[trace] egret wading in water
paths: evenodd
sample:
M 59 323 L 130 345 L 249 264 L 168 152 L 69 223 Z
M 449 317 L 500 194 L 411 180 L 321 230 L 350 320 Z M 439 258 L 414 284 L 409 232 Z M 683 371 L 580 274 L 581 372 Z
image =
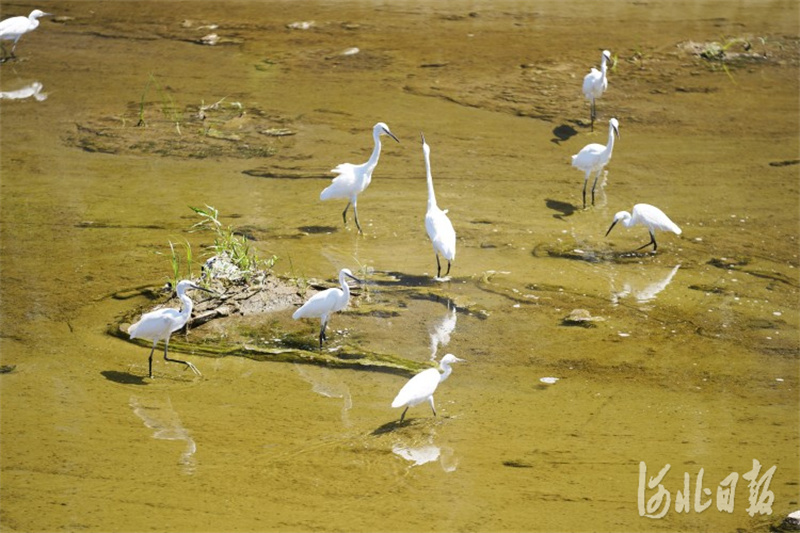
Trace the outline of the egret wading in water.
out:
M 654 253 L 657 249 L 657 244 L 655 238 L 655 230 L 669 231 L 679 235 L 683 232 L 666 214 L 657 207 L 647 204 L 637 204 L 633 206 L 632 214 L 626 211 L 621 211 L 615 214 L 614 219 L 606 234 L 606 237 L 618 222 L 622 222 L 625 227 L 631 227 L 635 225 L 642 225 L 648 228 L 651 240 L 644 245 L 636 249 L 636 251 L 640 250 L 652 244 Z
M 381 149 L 381 143 L 380 136 L 386 134 L 399 143 L 400 142 L 385 123 L 379 122 L 373 128 L 373 134 L 374 146 L 373 151 L 368 161 L 360 165 L 356 165 L 349 163 L 342 163 L 330 171 L 339 175 L 333 179 L 331 184 L 320 193 L 320 200 L 339 199 L 347 199 L 348 203 L 342 215 L 346 226 L 346 213 L 352 203 L 355 221 L 359 232 L 364 234 L 358 219 L 357 208 L 357 196 L 368 187 L 371 181 L 373 172 L 379 160 Z
M 441 210 L 437 205 L 433 185 L 430 161 L 430 148 L 425 140 L 424 134 L 422 134 L 422 144 L 426 168 L 428 196 L 427 210 L 425 220 L 426 229 L 433 246 L 437 263 L 437 279 L 441 278 L 441 266 L 439 255 L 443 256 L 448 262 L 445 277 L 450 273 L 451 263 L 455 258 L 456 250 L 456 235 L 452 224 L 447 215 L 448 210 Z
M 579 153 L 572 156 L 572 166 L 585 172 L 583 191 L 583 208 L 586 209 L 586 189 L 589 178 L 592 173 L 596 173 L 592 189 L 592 206 L 595 202 L 595 190 L 598 179 L 603 169 L 611 159 L 615 137 L 619 137 L 619 122 L 615 117 L 609 120 L 609 132 L 608 143 L 604 146 L 597 143 L 592 143 L 585 146 Z
M 144 314 L 139 321 L 129 327 L 128 332 L 131 339 L 139 338 L 154 341 L 149 358 L 149 377 L 153 378 L 152 366 L 153 362 L 153 353 L 159 340 L 164 340 L 164 360 L 171 362 L 181 363 L 187 366 L 197 375 L 201 375 L 198 369 L 191 362 L 168 358 L 168 345 L 171 334 L 184 326 L 190 317 L 194 302 L 184 293 L 188 290 L 200 290 L 211 293 L 208 289 L 203 288 L 188 280 L 183 280 L 178 283 L 176 290 L 177 295 L 182 304 L 181 311 L 171 308 L 166 308 L 157 310 Z
M 451 364 L 464 361 L 451 354 L 447 354 L 441 359 L 439 367 L 442 370 L 441 374 L 437 368 L 427 369 L 417 374 L 408 381 L 401 389 L 394 400 L 391 405 L 394 408 L 405 407 L 400 419 L 401 423 L 409 407 L 413 407 L 427 400 L 430 403 L 434 416 L 436 416 L 433 395 L 439 384 L 448 378 L 452 371 Z
M 591 104 L 591 128 L 593 132 L 593 126 L 596 116 L 596 99 L 601 97 L 607 88 L 608 84 L 607 75 L 607 62 L 611 60 L 611 53 L 607 50 L 602 51 L 601 70 L 592 67 L 589 74 L 584 77 L 582 89 L 586 99 L 590 100 Z
M 49 16 L 51 13 L 46 13 L 38 9 L 34 9 L 28 17 L 22 16 L 16 16 L 0 21 L 0 44 L 4 53 L 4 59 L 15 57 L 15 49 L 19 40 L 23 35 L 36 29 L 39 25 L 39 18 L 43 16 Z M 2 45 L 2 41 L 13 41 L 13 45 L 9 56 L 6 55 L 5 46 Z
M 293 313 L 292 317 L 296 320 L 302 318 L 321 318 L 321 326 L 319 336 L 320 349 L 322 349 L 323 343 L 327 338 L 325 332 L 329 319 L 331 314 L 342 310 L 349 304 L 350 292 L 346 277 L 348 277 L 360 283 L 361 281 L 353 275 L 349 269 L 345 268 L 339 272 L 339 283 L 342 289 L 336 288 L 330 288 L 314 295 L 302 306 Z

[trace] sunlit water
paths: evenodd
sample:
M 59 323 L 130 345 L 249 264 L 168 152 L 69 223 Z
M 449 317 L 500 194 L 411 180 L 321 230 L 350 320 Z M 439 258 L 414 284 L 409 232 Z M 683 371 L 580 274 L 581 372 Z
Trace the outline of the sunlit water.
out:
M 1 376 L 0 521 L 4 530 L 430 531 L 625 530 L 760 530 L 798 507 L 798 165 L 798 12 L 793 2 L 410 2 L 55 3 L 46 10 L 69 19 L 46 20 L 16 48 L 20 60 L 0 65 L 2 364 L 17 366 Z M 199 379 L 156 356 L 154 381 L 147 378 L 147 349 L 106 335 L 107 326 L 145 300 L 109 297 L 120 290 L 163 283 L 170 274 L 169 242 L 188 242 L 201 262 L 210 236 L 188 231 L 197 220 L 188 206 L 218 207 L 225 223 L 249 229 L 262 256 L 278 255 L 277 274 L 332 283 L 340 267 L 375 272 L 438 288 L 441 300 L 402 298 L 367 284 L 370 299 L 402 307 L 393 317 L 339 313 L 331 319 L 329 338 L 424 362 L 451 352 L 466 360 L 436 392 L 437 418 L 426 404 L 410 409 L 404 425 L 389 404 L 406 379 L 395 375 L 189 355 L 204 375 Z M 341 223 L 342 202 L 319 202 L 333 166 L 369 157 L 371 126 L 386 121 L 402 143 L 386 143 L 371 185 L 358 201 L 364 237 Z M 438 204 L 448 211 L 458 234 L 458 251 L 449 282 L 434 282 L 435 258 L 424 231 L 426 191 L 419 131 L 431 146 Z M 579 210 L 583 174 L 569 166 L 569 157 L 589 142 L 604 142 L 610 117 L 619 118 L 621 136 L 594 208 Z M 603 237 L 615 213 L 641 202 L 656 204 L 683 228 L 683 235 L 658 234 L 659 254 L 628 254 L 647 240 L 645 228 L 618 228 Z M 591 133 L 579 82 L 606 47 L 620 59 L 598 108 L 598 131 Z M 724 38 L 748 38 L 752 51 L 768 53 L 726 70 L 688 53 L 684 43 L 718 41 Z M 760 481 L 771 466 L 772 517 L 750 512 L 748 480 L 757 459 Z M 658 493 L 645 483 L 671 464 L 660 484 L 671 494 L 668 512 L 640 506 Z M 732 512 L 718 509 L 720 483 L 738 472 Z M 319 324 L 292 322 L 289 314 L 263 319 L 314 338 Z M 213 128 L 196 117 L 201 107 L 221 101 Z M 691 505 L 675 508 L 688 473 Z M 3 16 L 28 13 L 35 5 L 3 6 Z M 575 309 L 585 309 L 592 321 L 565 321 Z M 295 135 L 275 136 L 260 132 L 283 127 Z M 196 44 L 216 32 L 216 46 Z

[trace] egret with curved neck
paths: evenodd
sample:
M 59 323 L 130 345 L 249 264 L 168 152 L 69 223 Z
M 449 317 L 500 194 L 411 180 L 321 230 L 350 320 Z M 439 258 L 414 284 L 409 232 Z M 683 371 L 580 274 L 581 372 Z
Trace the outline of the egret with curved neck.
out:
M 128 332 L 131 339 L 139 338 L 154 341 L 149 358 L 149 377 L 153 378 L 152 366 L 153 362 L 153 354 L 158 342 L 164 340 L 164 357 L 165 361 L 184 364 L 197 375 L 201 375 L 198 369 L 190 362 L 182 360 L 168 358 L 168 345 L 171 334 L 180 329 L 187 323 L 191 315 L 193 303 L 190 297 L 184 293 L 188 290 L 200 290 L 211 293 L 208 289 L 203 288 L 188 280 L 183 280 L 178 283 L 176 290 L 177 295 L 182 305 L 180 311 L 170 308 L 161 309 L 144 314 L 139 321 L 129 327 Z
M 10 58 L 15 58 L 15 48 L 21 36 L 36 29 L 40 23 L 38 19 L 43 16 L 49 16 L 51 13 L 46 13 L 38 9 L 34 9 L 27 17 L 23 16 L 10 17 L 4 20 L 0 21 L 0 46 L 3 50 L 3 60 Z M 6 40 L 13 41 L 13 44 L 10 55 L 6 56 L 5 46 L 1 42 Z
M 302 306 L 293 313 L 292 318 L 296 320 L 302 318 L 320 318 L 321 324 L 319 335 L 320 350 L 322 349 L 323 343 L 327 338 L 325 332 L 331 314 L 342 310 L 348 306 L 350 295 L 350 291 L 347 282 L 348 277 L 358 282 L 361 281 L 352 274 L 349 269 L 345 268 L 339 272 L 338 278 L 341 289 L 337 288 L 330 288 L 318 293 L 313 296 Z
M 437 263 L 437 279 L 441 278 L 441 266 L 439 255 L 443 256 L 448 262 L 445 277 L 450 273 L 451 263 L 455 258 L 456 250 L 456 235 L 452 224 L 447 215 L 448 210 L 441 210 L 437 204 L 434 191 L 430 160 L 430 148 L 425 140 L 424 134 L 422 134 L 422 141 L 426 170 L 428 194 L 427 210 L 425 220 L 426 230 L 434 249 Z
M 609 132 L 607 145 L 603 145 L 596 143 L 592 143 L 585 146 L 579 153 L 572 156 L 572 166 L 585 172 L 583 191 L 583 207 L 586 208 L 586 188 L 589 178 L 592 173 L 596 173 L 592 189 L 592 205 L 594 205 L 595 199 L 595 190 L 600 174 L 611 158 L 613 150 L 615 137 L 619 137 L 619 122 L 615 117 L 609 120 Z
M 612 223 L 606 233 L 606 237 L 619 221 L 627 228 L 637 225 L 643 225 L 647 227 L 651 238 L 649 242 L 642 246 L 636 249 L 636 251 L 640 250 L 652 244 L 654 253 L 657 249 L 657 244 L 655 238 L 655 230 L 669 231 L 679 235 L 683 232 L 663 211 L 656 207 L 648 204 L 637 204 L 633 206 L 632 214 L 626 211 L 621 211 L 616 213 Z
M 378 163 L 381 151 L 381 135 L 388 135 L 399 143 L 399 141 L 384 122 L 378 122 L 373 128 L 374 148 L 368 161 L 360 165 L 356 165 L 349 163 L 342 163 L 330 171 L 338 175 L 333 179 L 331 184 L 320 193 L 320 200 L 339 199 L 347 199 L 348 202 L 342 214 L 345 225 L 347 211 L 352 203 L 355 221 L 359 232 L 364 234 L 358 219 L 357 206 L 357 196 L 368 187 L 371 181 L 373 172 Z
M 391 404 L 392 408 L 406 407 L 401 415 L 400 422 L 402 422 L 409 407 L 413 407 L 427 400 L 431 407 L 435 417 L 436 413 L 433 396 L 439 384 L 447 379 L 450 375 L 452 371 L 451 364 L 465 361 L 452 354 L 447 354 L 440 360 L 439 369 L 431 368 L 425 370 L 417 374 L 408 381 L 401 389 Z

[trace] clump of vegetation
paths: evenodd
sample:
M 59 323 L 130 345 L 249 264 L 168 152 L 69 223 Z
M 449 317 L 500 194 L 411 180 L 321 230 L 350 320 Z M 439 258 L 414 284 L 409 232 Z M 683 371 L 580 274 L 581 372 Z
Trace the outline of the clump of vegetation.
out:
M 212 278 L 214 273 L 223 274 L 225 278 L 235 281 L 241 280 L 246 282 L 254 275 L 260 272 L 270 270 L 277 260 L 277 256 L 274 255 L 267 259 L 261 259 L 246 237 L 236 233 L 231 226 L 224 226 L 219 220 L 219 211 L 215 208 L 206 204 L 205 208 L 190 207 L 202 219 L 193 225 L 190 231 L 201 230 L 211 231 L 215 236 L 214 242 L 211 248 L 214 254 L 206 263 L 206 270 L 211 272 Z
M 169 240 L 170 254 L 171 275 L 167 280 L 171 288 L 177 287 L 178 282 L 184 279 L 191 279 L 194 277 L 193 272 L 193 258 L 191 246 L 189 242 L 185 240 L 178 244 L 183 247 L 183 255 L 176 248 L 176 244 Z M 186 262 L 182 261 L 182 256 Z
M 145 119 L 145 101 L 148 91 L 152 85 L 155 89 L 158 95 L 161 105 L 161 112 L 165 119 L 175 124 L 176 131 L 180 137 L 181 133 L 181 123 L 183 120 L 183 114 L 172 96 L 166 92 L 151 72 L 148 80 L 145 85 L 140 100 L 137 127 L 146 127 L 147 123 Z

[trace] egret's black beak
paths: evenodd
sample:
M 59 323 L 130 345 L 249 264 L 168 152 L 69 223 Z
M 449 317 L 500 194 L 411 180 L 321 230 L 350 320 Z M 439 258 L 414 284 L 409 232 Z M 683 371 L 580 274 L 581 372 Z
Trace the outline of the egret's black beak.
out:
M 349 277 L 355 281 L 361 284 L 363 284 L 363 281 L 356 277 L 350 274 L 345 273 L 345 275 Z
M 619 131 L 617 127 L 614 127 L 614 131 L 618 139 L 621 138 Z
M 383 130 L 386 134 L 392 138 L 397 142 L 400 143 L 399 139 L 392 133 L 389 130 L 385 128 Z
M 424 138 L 424 134 L 425 133 L 421 132 L 421 137 L 423 145 L 424 144 L 426 144 L 425 137 Z
M 611 231 L 618 221 L 616 220 L 613 221 L 611 225 L 605 234 L 606 238 Z
M 191 288 L 193 289 L 202 291 L 211 294 L 211 295 L 216 296 L 215 292 L 209 289 L 196 285 L 193 284 Z

